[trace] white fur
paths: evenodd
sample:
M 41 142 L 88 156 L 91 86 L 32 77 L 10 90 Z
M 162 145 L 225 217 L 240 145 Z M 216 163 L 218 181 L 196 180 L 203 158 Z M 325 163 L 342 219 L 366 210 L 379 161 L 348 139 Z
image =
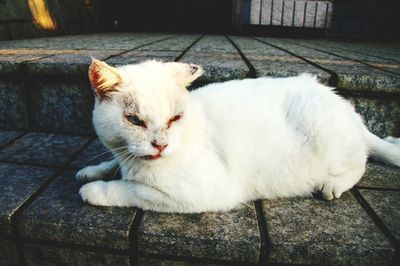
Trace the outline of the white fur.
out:
M 105 145 L 112 150 L 121 168 L 123 179 L 109 182 L 97 181 L 86 184 L 80 190 L 82 199 L 92 204 L 111 206 L 135 206 L 145 209 L 167 212 L 196 212 L 228 210 L 250 200 L 310 195 L 314 190 L 320 190 L 325 199 L 337 198 L 356 184 L 364 173 L 368 152 L 400 167 L 400 154 L 399 139 L 392 138 L 385 142 L 367 131 L 359 115 L 355 113 L 353 106 L 337 95 L 329 88 L 317 82 L 316 78 L 306 74 L 289 78 L 263 78 L 232 81 L 208 85 L 189 93 L 184 87 L 201 74 L 189 72 L 184 75 L 176 75 L 176 69 L 188 66 L 150 61 L 137 65 L 129 65 L 118 68 L 124 84 L 106 101 L 97 100 L 93 114 L 93 120 L 97 133 Z M 148 123 L 147 130 L 124 121 L 124 112 L 138 111 Z M 150 144 L 153 139 L 168 145 L 160 159 L 149 161 L 138 157 L 157 153 L 156 149 Z M 166 122 L 177 113 L 182 113 L 182 118 L 167 129 Z M 104 168 L 98 167 L 98 171 L 104 176 Z M 90 171 L 91 181 L 96 174 Z

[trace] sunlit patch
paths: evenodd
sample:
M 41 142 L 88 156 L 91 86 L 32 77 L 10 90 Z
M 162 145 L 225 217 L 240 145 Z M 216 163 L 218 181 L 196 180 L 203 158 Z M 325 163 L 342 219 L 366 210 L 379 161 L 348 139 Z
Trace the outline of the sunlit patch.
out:
M 56 22 L 51 17 L 45 1 L 46 0 L 28 0 L 29 7 L 31 11 L 33 17 L 36 24 L 40 27 L 47 30 L 56 30 L 57 28 Z

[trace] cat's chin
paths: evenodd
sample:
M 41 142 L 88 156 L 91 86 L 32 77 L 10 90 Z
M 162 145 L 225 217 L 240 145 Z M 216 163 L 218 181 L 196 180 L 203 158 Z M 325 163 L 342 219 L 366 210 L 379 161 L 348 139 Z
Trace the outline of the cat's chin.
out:
M 141 156 L 140 158 L 147 161 L 152 161 L 157 160 L 161 158 L 162 158 L 161 154 L 158 154 L 154 155 L 149 155 Z

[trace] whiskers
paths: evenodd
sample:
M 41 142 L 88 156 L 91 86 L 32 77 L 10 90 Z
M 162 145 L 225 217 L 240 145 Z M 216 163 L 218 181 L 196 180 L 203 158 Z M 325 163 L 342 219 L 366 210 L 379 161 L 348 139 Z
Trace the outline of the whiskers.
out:
M 123 149 L 127 149 L 127 146 L 121 146 L 123 147 L 119 147 L 114 149 L 108 150 L 99 154 L 94 156 L 87 161 L 87 163 L 92 161 L 97 158 L 108 153 L 111 153 L 111 157 L 105 160 L 109 160 L 113 158 L 114 157 L 113 152 L 117 153 Z
M 121 168 L 123 166 L 127 164 L 131 164 L 134 159 L 137 158 L 137 155 L 135 155 L 131 153 L 131 154 L 120 163 L 119 162 L 119 166 L 114 173 L 113 178 L 115 178 L 115 176 L 117 173 Z M 129 151 L 125 151 L 123 154 L 119 155 L 119 156 L 123 158 L 125 156 L 130 153 Z

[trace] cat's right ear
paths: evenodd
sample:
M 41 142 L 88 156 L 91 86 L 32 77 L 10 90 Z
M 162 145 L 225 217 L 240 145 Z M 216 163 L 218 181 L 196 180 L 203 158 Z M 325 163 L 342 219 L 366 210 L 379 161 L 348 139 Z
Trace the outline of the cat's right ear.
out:
M 115 67 L 110 66 L 104 62 L 93 58 L 91 64 L 89 68 L 89 78 L 93 89 L 96 95 L 101 100 L 105 98 L 109 98 L 111 93 L 117 91 L 118 87 L 122 82 L 121 74 L 119 73 L 118 69 L 114 68 Z

